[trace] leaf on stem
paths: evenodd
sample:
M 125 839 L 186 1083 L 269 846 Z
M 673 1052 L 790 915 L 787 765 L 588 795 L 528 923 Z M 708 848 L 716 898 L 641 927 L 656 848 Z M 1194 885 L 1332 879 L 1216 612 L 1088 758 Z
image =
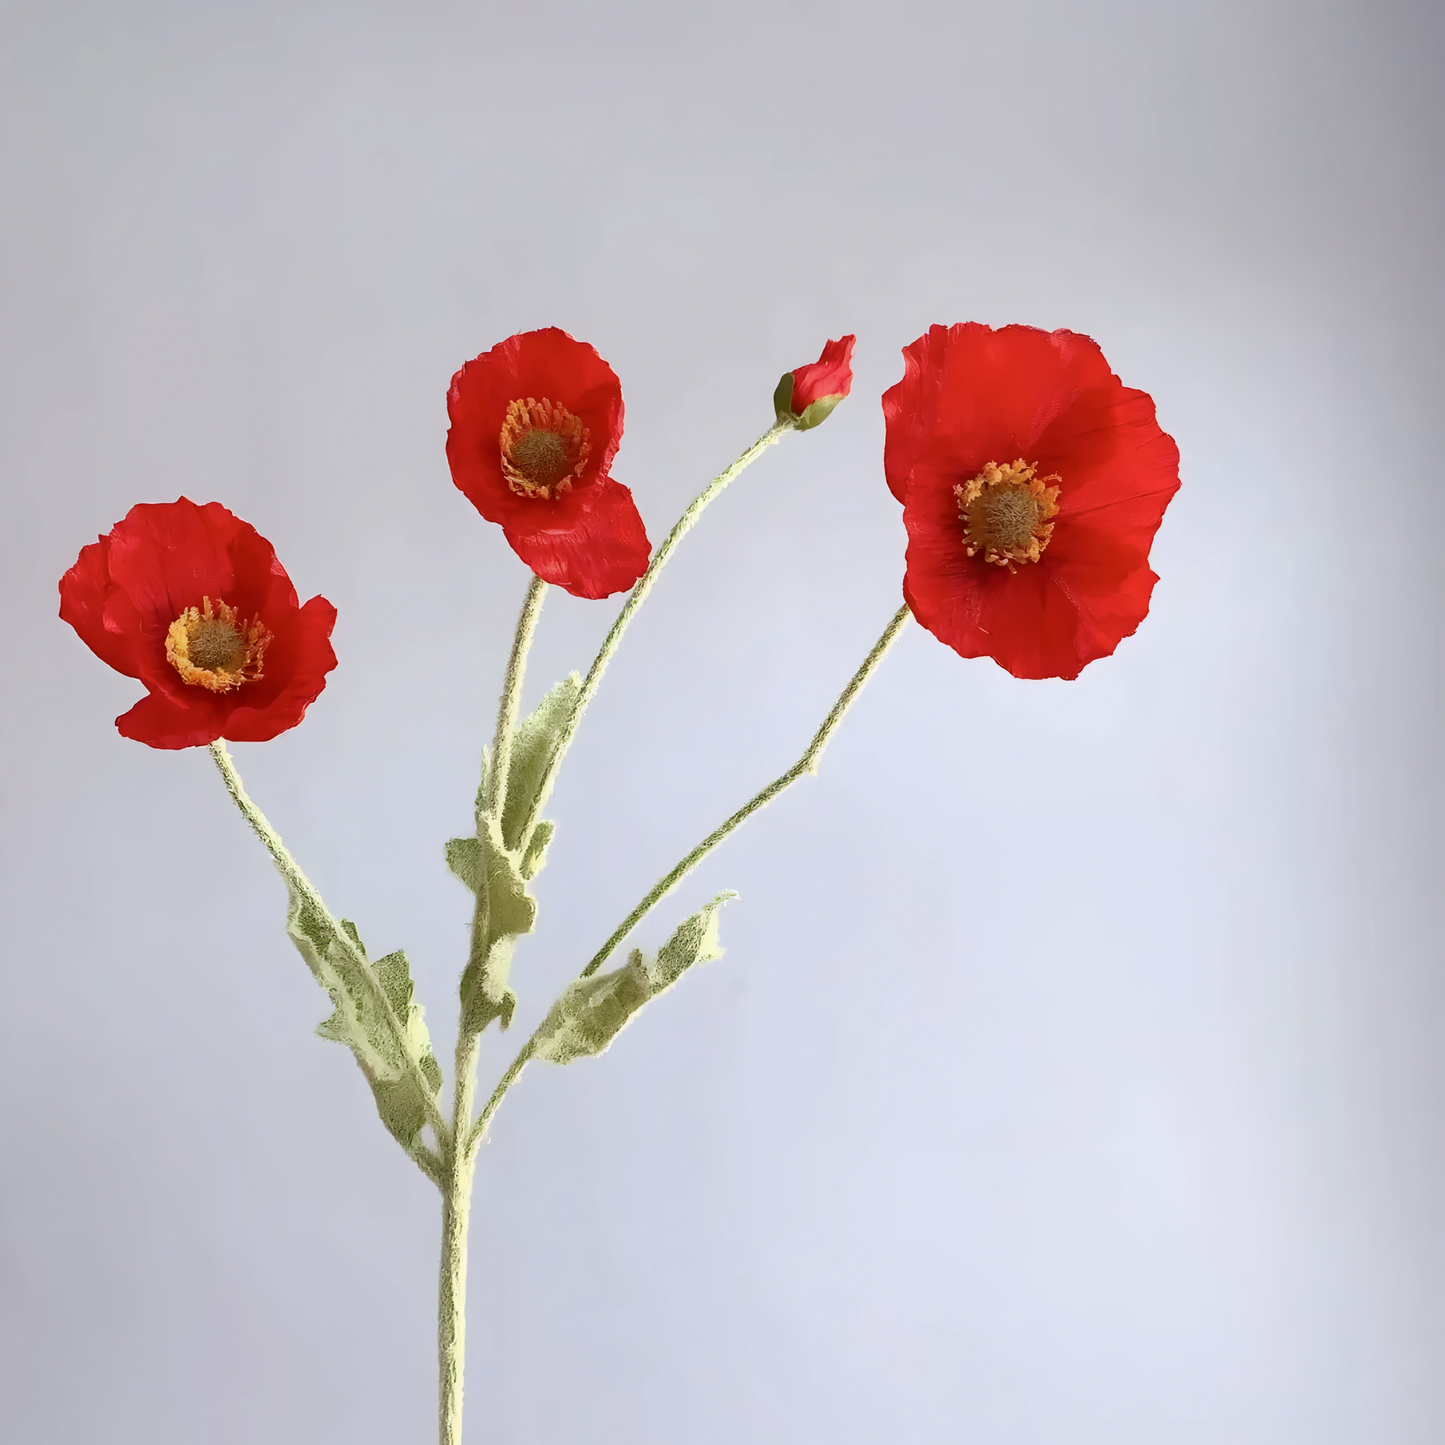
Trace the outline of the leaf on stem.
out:
M 495 819 L 482 818 L 477 837 L 451 839 L 446 846 L 447 866 L 476 895 L 479 918 L 474 934 L 474 954 L 461 978 L 462 1028 L 469 1033 L 478 1033 L 496 1017 L 504 1029 L 509 1026 L 516 999 L 507 985 L 516 937 L 533 931 L 537 905 L 527 889 L 522 856 L 505 847 Z
M 719 958 L 723 952 L 718 941 L 718 913 L 722 904 L 737 895 L 726 891 L 684 921 L 654 958 L 635 948 L 622 969 L 573 982 L 558 1000 L 534 1037 L 533 1057 L 560 1064 L 603 1053 L 641 1007 L 673 985 L 689 967 Z
M 518 724 L 513 739 L 501 831 L 506 847 L 520 850 L 532 866 L 522 875 L 530 879 L 541 868 L 552 828 L 548 823 L 545 837 L 538 839 L 543 824 L 534 824 L 531 839 L 522 839 L 519 833 L 526 818 L 544 807 L 551 785 L 544 794 L 541 786 L 560 737 L 574 713 L 582 684 L 575 671 L 551 688 L 533 712 Z
M 329 992 L 335 1012 L 317 1028 L 318 1035 L 350 1046 L 373 1091 L 382 1121 L 404 1148 L 410 1148 L 427 1120 L 425 1103 L 407 1057 L 418 1066 L 435 1095 L 442 1082 L 442 1073 L 433 1053 L 421 1006 L 413 1002 L 413 984 L 404 952 L 397 951 L 371 964 L 354 923 L 342 919 L 339 934 L 328 916 L 315 908 L 288 880 L 289 901 L 287 931 L 319 983 Z M 404 1030 L 404 1039 L 398 1039 L 366 976 L 370 970 Z

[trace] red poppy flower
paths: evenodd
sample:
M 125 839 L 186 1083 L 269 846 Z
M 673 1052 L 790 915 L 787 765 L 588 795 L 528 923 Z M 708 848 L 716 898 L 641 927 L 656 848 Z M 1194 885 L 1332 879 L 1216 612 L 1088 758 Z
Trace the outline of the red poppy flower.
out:
M 555 328 L 514 335 L 462 367 L 453 377 L 448 396 L 449 428 L 447 454 L 454 482 L 486 519 L 500 524 L 512 549 L 537 576 L 581 598 L 601 598 L 631 587 L 648 564 L 650 546 L 630 491 L 608 475 L 624 429 L 620 380 L 594 348 Z
M 266 741 L 299 723 L 337 661 L 329 641 L 336 609 L 319 595 L 300 607 L 295 589 L 269 543 L 219 503 L 196 504 L 183 497 L 170 504 L 137 504 L 107 535 L 85 548 L 60 581 L 60 615 L 103 662 L 145 684 L 149 694 L 115 722 L 122 735 L 160 749 L 207 745 L 221 737 L 237 741 Z
M 1149 550 L 1167 504 L 1178 488 L 1178 448 L 1157 424 L 1150 396 L 1122 385 L 1092 339 L 1073 332 L 969 324 L 934 328 L 905 349 L 905 376 L 882 397 L 886 423 L 885 471 L 890 489 L 903 504 L 908 539 L 904 596 L 920 623 L 965 657 L 990 656 L 1017 678 L 1074 677 L 1091 661 L 1110 654 L 1144 620 L 1156 577 L 1148 565 Z
M 774 403 L 779 420 L 792 420 L 797 430 L 810 429 L 825 420 L 835 406 L 850 393 L 853 379 L 851 360 L 856 338 L 851 335 L 826 343 L 818 361 L 803 366 L 783 376 L 775 392 Z

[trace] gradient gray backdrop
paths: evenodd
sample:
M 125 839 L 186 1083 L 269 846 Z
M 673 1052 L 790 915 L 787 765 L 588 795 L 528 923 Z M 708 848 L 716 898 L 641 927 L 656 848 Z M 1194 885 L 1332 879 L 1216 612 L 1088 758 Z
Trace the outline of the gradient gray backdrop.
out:
M 471 1277 L 469 1442 L 658 1445 L 1431 1445 L 1445 1437 L 1439 938 L 1439 497 L 1441 10 L 1394 3 L 634 4 L 29 2 L 3 5 L 3 234 L 4 976 L 0 991 L 0 1437 L 9 1445 L 420 1442 L 433 1438 L 436 1193 L 385 1136 L 348 1053 L 311 1035 L 326 1003 L 282 933 L 283 889 L 201 751 L 158 753 L 118 738 L 110 721 L 139 695 L 56 620 L 56 579 L 137 500 L 221 499 L 273 541 L 301 591 L 336 603 L 338 671 L 300 729 L 234 752 L 247 783 L 336 909 L 359 920 L 375 953 L 405 945 L 445 1048 L 468 914 L 440 847 L 463 830 L 525 571 L 448 480 L 444 388 L 458 364 L 516 330 L 556 324 L 596 344 L 624 379 L 628 430 L 617 464 L 657 539 L 701 484 L 766 426 L 776 377 L 845 331 L 859 334 L 855 395 L 823 428 L 773 450 L 705 517 L 635 625 L 562 776 L 539 932 L 518 953 L 519 1027 L 485 1053 L 487 1077 L 653 877 L 796 754 L 899 601 L 903 529 L 882 481 L 880 392 L 900 375 L 899 349 L 935 321 L 1023 322 L 1090 332 L 1181 444 L 1184 483 L 1153 553 L 1162 581 L 1141 632 L 1076 683 L 1022 683 L 909 630 L 810 779 L 729 843 L 640 932 L 647 944 L 724 886 L 726 959 L 689 978 L 600 1060 L 526 1075 L 481 1158 Z M 616 606 L 549 597 L 527 697 L 589 658 Z

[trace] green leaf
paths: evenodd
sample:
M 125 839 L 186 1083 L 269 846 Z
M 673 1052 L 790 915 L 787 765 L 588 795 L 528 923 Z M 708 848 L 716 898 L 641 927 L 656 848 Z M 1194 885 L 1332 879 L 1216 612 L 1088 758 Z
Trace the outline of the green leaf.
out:
M 683 922 L 653 959 L 635 948 L 623 969 L 573 982 L 564 992 L 534 1035 L 533 1057 L 562 1065 L 583 1057 L 601 1055 L 642 1006 L 672 986 L 689 967 L 719 958 L 724 953 L 718 942 L 718 913 L 722 904 L 737 895 L 726 891 Z
M 552 820 L 538 820 L 534 828 L 521 857 L 520 870 L 523 878 L 529 880 L 537 874 L 545 864 L 547 849 L 554 832 L 554 825 Z
M 417 1064 L 435 1096 L 443 1077 L 433 1054 L 421 1007 L 413 1001 L 413 984 L 404 952 L 397 951 L 371 965 L 355 924 L 341 919 L 338 932 L 329 919 L 288 882 L 290 897 L 286 929 L 317 980 L 329 993 L 335 1010 L 317 1029 L 319 1035 L 350 1046 L 372 1089 L 383 1123 L 404 1147 L 409 1148 L 427 1120 L 425 1102 L 407 1059 Z M 403 1030 L 400 1040 L 376 996 L 374 985 L 379 985 Z
M 515 938 L 534 930 L 537 905 L 527 889 L 520 854 L 504 846 L 495 819 L 483 818 L 479 837 L 450 839 L 445 848 L 449 869 L 476 895 L 480 921 L 474 933 L 474 954 L 461 978 L 462 1029 L 477 1034 L 495 1018 L 508 1028 L 516 1002 L 514 993 L 507 987 Z
M 574 672 L 553 687 L 530 715 L 519 723 L 513 737 L 507 789 L 502 820 L 502 837 L 507 847 L 515 849 L 524 845 L 519 832 L 525 818 L 544 807 L 548 797 L 540 792 L 542 780 L 561 734 L 573 715 L 580 692 L 580 676 Z M 537 864 L 528 877 L 537 871 L 546 841 L 538 848 L 527 847 L 527 854 L 537 853 Z

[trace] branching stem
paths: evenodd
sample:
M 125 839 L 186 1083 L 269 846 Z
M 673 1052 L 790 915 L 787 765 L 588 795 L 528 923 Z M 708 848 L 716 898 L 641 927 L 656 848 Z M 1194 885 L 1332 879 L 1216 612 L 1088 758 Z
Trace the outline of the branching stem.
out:
M 734 829 L 804 775 L 815 771 L 825 746 L 862 689 L 900 633 L 911 615 L 906 605 L 896 613 L 834 704 L 799 760 L 708 835 L 647 893 L 578 976 L 585 979 L 596 971 L 637 923 Z M 514 1059 L 461 1146 L 464 1154 L 471 1157 L 483 1138 L 487 1124 L 512 1084 L 517 1080 L 532 1057 L 537 1042 L 535 1033 Z

